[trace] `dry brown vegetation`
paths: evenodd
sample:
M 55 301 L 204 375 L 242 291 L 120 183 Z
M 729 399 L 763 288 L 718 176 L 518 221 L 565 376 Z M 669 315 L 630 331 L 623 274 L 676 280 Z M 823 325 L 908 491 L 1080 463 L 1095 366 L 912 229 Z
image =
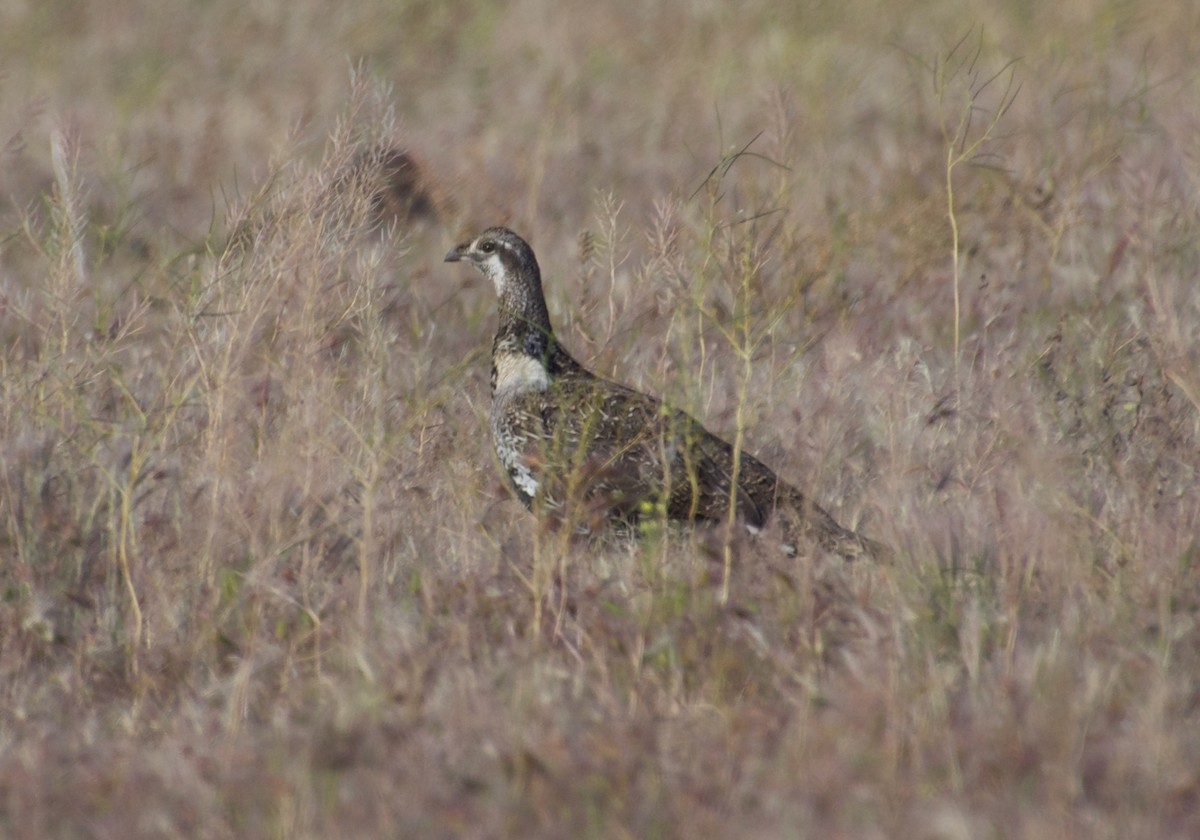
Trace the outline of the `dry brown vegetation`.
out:
M 1061 3 L 723 3 L 209 2 L 9 2 L 0 12 L 0 837 L 1197 837 L 1200 824 L 1200 6 L 1089 0 Z M 484 432 L 494 293 L 471 272 L 440 262 L 458 236 L 498 222 L 517 228 L 538 249 L 560 337 L 593 368 L 683 405 L 806 487 L 841 519 L 897 549 L 892 565 L 845 567 L 817 554 L 789 560 L 762 540 L 737 544 L 727 600 L 722 595 L 721 535 L 647 528 L 637 541 L 574 544 L 540 528 L 501 486 Z

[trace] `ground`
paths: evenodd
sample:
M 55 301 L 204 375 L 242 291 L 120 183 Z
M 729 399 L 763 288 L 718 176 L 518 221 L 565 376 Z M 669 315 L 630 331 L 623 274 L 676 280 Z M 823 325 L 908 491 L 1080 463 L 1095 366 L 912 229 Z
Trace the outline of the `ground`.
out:
M 8 0 L 0 17 L 0 837 L 507 837 L 1186 838 L 1200 835 L 1200 19 L 1194 4 L 1070 3 L 664 3 L 423 2 Z M 503 486 L 486 435 L 494 290 L 470 270 L 440 261 L 454 243 L 494 223 L 512 226 L 536 248 L 561 341 L 596 371 L 668 399 L 769 463 L 848 524 L 893 547 L 888 563 L 845 563 L 810 546 L 797 557 L 723 527 L 686 531 L 651 521 L 631 538 L 585 539 L 535 521 Z

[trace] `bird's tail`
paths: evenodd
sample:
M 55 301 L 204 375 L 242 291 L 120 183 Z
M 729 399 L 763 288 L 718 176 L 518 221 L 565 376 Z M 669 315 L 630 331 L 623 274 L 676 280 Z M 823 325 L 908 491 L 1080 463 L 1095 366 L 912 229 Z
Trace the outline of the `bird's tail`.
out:
M 864 536 L 839 524 L 830 514 L 798 490 L 789 486 L 780 486 L 780 496 L 776 509 L 782 520 L 785 537 L 793 546 L 797 541 L 812 540 L 828 551 L 839 555 L 847 560 L 865 559 L 880 562 L 889 562 L 894 554 L 889 546 Z

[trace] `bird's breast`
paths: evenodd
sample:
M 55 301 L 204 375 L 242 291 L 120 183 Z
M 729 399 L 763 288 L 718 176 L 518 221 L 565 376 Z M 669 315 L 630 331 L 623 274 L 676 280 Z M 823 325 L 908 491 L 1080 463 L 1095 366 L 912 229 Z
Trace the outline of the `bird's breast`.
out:
M 523 392 L 510 388 L 506 390 L 497 390 L 491 417 L 491 435 L 496 454 L 517 493 L 528 507 L 537 495 L 540 484 L 540 464 L 536 453 L 541 451 L 545 433 L 536 405 L 530 405 L 531 401 L 536 402 L 530 391 Z
M 519 352 L 504 352 L 493 355 L 493 393 L 496 398 L 503 394 L 534 392 L 547 390 L 550 385 L 550 377 L 543 361 Z

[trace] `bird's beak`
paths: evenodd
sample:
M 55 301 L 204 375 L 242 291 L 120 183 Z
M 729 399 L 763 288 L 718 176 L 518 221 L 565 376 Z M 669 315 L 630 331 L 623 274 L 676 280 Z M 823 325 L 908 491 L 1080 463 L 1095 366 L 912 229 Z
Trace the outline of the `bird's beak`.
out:
M 464 259 L 469 249 L 470 242 L 457 245 L 446 254 L 444 262 L 457 262 Z

